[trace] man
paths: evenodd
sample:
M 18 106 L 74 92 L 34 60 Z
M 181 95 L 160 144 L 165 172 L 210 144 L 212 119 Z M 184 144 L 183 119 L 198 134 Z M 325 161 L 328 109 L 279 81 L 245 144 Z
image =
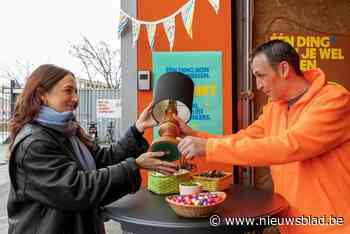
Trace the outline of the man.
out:
M 302 72 L 299 67 L 299 56 L 292 46 L 285 42 L 278 40 L 272 40 L 258 47 L 253 55 L 251 66 L 253 75 L 255 76 L 257 88 L 263 91 L 272 100 L 264 108 L 260 117 L 246 129 L 231 135 L 218 137 L 192 130 L 185 123 L 178 119 L 183 134 L 188 136 L 180 140 L 178 147 L 181 153 L 190 159 L 196 156 L 204 156 L 209 161 L 223 162 L 235 165 L 270 166 L 276 192 L 284 196 L 291 205 L 286 216 L 295 217 L 311 217 L 321 224 L 317 225 L 280 225 L 281 233 L 325 233 L 329 234 L 338 233 L 350 233 L 350 93 L 342 86 L 332 83 L 327 83 L 325 74 L 319 69 Z M 335 219 L 343 225 L 334 225 Z M 327 224 L 322 226 L 322 220 Z

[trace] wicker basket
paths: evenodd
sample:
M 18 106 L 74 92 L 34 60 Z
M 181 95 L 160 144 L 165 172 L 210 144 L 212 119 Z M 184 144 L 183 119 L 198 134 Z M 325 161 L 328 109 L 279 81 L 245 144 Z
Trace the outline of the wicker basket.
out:
M 218 178 L 214 178 L 199 176 L 199 174 L 195 175 L 193 175 L 193 179 L 194 181 L 199 183 L 202 185 L 202 189 L 208 191 L 214 192 L 215 191 L 222 191 L 228 189 L 232 183 L 232 173 L 224 172 L 225 176 Z
M 170 196 L 166 197 L 166 200 L 170 206 L 178 216 L 180 216 L 190 218 L 199 218 L 208 217 L 216 211 L 219 206 L 223 203 L 226 198 L 226 193 L 222 192 L 212 192 L 217 194 L 221 197 L 220 201 L 214 204 L 210 205 L 203 206 L 197 205 L 178 204 L 171 200 L 172 196 Z
M 189 171 L 185 170 L 182 170 L 182 171 L 176 174 L 169 176 L 164 175 L 156 172 L 149 172 L 148 175 L 148 190 L 149 190 L 157 194 L 170 194 L 179 193 L 179 183 L 191 180 L 191 176 Z

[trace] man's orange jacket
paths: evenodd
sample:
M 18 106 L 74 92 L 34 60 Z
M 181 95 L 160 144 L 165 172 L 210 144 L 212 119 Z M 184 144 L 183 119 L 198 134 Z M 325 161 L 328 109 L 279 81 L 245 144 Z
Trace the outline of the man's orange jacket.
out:
M 344 225 L 305 225 L 280 225 L 281 233 L 313 233 L 317 234 L 350 233 L 350 94 L 346 89 L 339 85 L 326 82 L 324 73 L 319 69 L 304 72 L 305 77 L 311 84 L 309 90 L 295 103 L 289 109 L 287 102 L 282 101 L 270 102 L 264 107 L 262 116 L 246 129 L 240 131 L 236 134 L 218 137 L 199 132 L 194 135 L 208 138 L 206 160 L 228 163 L 235 165 L 265 166 L 270 165 L 276 192 L 284 196 L 289 203 L 290 207 L 287 215 L 292 217 L 311 216 L 316 218 L 325 216 L 326 221 L 330 215 L 344 221 Z

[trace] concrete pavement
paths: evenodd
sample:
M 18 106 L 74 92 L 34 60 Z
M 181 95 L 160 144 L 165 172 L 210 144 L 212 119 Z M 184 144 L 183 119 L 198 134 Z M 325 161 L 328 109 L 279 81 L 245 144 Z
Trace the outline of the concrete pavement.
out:
M 7 157 L 7 145 L 0 144 L 0 166 L 5 165 L 7 164 L 7 160 L 6 155 Z
M 9 190 L 10 186 L 9 184 L 8 169 L 7 160 L 5 159 L 5 155 L 6 149 L 4 145 L 0 144 L 0 234 L 4 234 L 7 233 L 8 228 L 7 217 L 7 209 L 6 207 Z

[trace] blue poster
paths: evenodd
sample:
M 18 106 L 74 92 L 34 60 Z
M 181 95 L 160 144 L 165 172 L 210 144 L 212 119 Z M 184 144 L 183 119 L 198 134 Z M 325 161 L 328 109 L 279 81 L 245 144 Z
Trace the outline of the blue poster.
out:
M 181 72 L 191 77 L 194 82 L 195 86 L 192 114 L 189 124 L 194 130 L 204 131 L 214 134 L 223 134 L 223 119 L 222 88 L 222 52 L 152 52 L 153 66 L 153 86 L 155 91 L 157 81 L 161 75 L 167 72 Z M 158 136 L 158 128 L 154 128 L 154 136 Z

